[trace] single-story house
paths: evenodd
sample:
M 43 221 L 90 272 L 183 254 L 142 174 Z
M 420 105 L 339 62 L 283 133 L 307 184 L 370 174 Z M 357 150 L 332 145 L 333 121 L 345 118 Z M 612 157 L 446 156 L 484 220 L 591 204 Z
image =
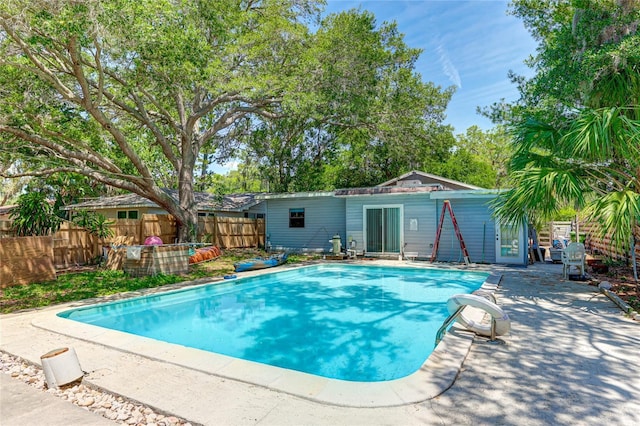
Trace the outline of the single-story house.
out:
M 441 215 L 443 219 L 437 261 L 462 262 L 464 258 L 448 209 L 442 214 L 446 199 L 452 208 L 471 262 L 488 263 L 527 264 L 527 230 L 523 227 L 516 227 L 506 224 L 497 225 L 488 203 L 500 193 L 496 190 L 490 190 L 419 171 L 413 171 L 374 187 L 277 194 L 234 194 L 221 197 L 206 193 L 195 193 L 199 216 L 218 216 L 266 218 L 266 244 L 269 249 L 302 252 L 330 253 L 334 236 L 340 236 L 341 246 L 369 256 L 408 257 L 431 258 Z M 143 214 L 164 214 L 168 213 L 154 203 L 134 193 L 111 197 L 104 197 L 68 206 L 68 210 L 87 210 L 99 212 L 110 219 L 140 219 Z M 170 191 L 176 199 L 177 191 Z
M 152 201 L 133 193 L 109 197 L 102 197 L 67 206 L 64 210 L 76 211 L 85 210 L 99 213 L 110 219 L 141 219 L 143 214 L 154 214 L 158 215 L 167 214 L 165 210 Z M 265 204 L 256 198 L 257 193 L 233 194 L 222 196 L 200 192 L 195 192 L 195 199 L 199 217 L 214 216 L 254 218 L 265 218 Z M 177 190 L 165 190 L 177 200 L 178 196 Z
M 506 224 L 497 224 L 488 203 L 498 195 L 498 191 L 485 189 L 419 171 L 413 171 L 374 187 L 324 191 L 257 195 L 256 199 L 266 203 L 266 230 L 267 246 L 275 250 L 283 250 L 326 253 L 331 250 L 333 237 L 340 236 L 343 247 L 373 256 L 413 256 L 423 258 L 431 258 L 445 199 L 450 203 L 471 261 L 475 263 L 502 263 L 527 265 L 527 229 Z M 448 210 L 445 212 L 437 256 L 438 261 L 463 262 L 463 253 Z

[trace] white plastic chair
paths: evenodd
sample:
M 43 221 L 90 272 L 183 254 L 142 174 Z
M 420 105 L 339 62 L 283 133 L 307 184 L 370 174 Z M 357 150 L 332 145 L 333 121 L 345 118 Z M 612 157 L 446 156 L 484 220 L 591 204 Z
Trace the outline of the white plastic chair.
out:
M 566 280 L 570 272 L 572 265 L 579 269 L 580 275 L 584 275 L 585 271 L 585 262 L 586 254 L 584 245 L 581 243 L 577 243 L 571 242 L 562 252 L 563 274 L 563 278 Z

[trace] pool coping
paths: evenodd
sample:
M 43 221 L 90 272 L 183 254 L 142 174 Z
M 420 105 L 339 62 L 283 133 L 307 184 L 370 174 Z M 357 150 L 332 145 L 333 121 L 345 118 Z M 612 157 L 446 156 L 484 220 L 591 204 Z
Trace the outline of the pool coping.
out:
M 332 379 L 192 348 L 61 318 L 57 314 L 69 309 L 113 301 L 113 297 L 105 297 L 66 304 L 36 315 L 31 322 L 34 327 L 107 347 L 122 352 L 129 353 L 228 379 L 263 387 L 320 403 L 348 407 L 386 407 L 407 405 L 431 399 L 441 394 L 453 385 L 472 344 L 475 335 L 455 324 L 453 326 L 419 369 L 406 377 L 382 382 L 360 382 Z M 206 283 L 186 283 L 117 296 L 121 299 L 162 292 L 174 291 L 178 288 L 203 286 L 224 280 L 209 279 Z M 503 275 L 490 271 L 483 271 L 491 273 L 479 289 L 495 292 Z M 485 314 L 474 308 L 466 316 L 479 321 Z M 243 276 L 260 275 L 258 271 Z M 403 267 L 396 263 L 389 266 Z M 408 263 L 409 268 L 417 266 Z

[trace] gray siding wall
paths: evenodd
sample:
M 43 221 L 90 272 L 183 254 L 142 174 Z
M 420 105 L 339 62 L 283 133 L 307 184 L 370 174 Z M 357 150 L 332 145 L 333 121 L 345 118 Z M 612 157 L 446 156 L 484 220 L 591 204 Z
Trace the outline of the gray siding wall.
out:
M 345 208 L 347 244 L 352 240 L 356 250 L 359 253 L 364 250 L 363 218 L 363 212 L 362 208 L 364 199 L 360 197 L 349 197 L 345 199 L 346 203 Z M 366 200 L 371 200 L 368 196 Z
M 404 252 L 409 252 L 418 253 L 418 256 L 422 258 L 431 256 L 431 248 L 430 244 L 433 242 L 436 230 L 436 222 L 435 201 L 430 199 L 428 194 L 422 194 L 412 197 L 407 197 L 405 204 L 404 232 L 405 238 L 405 245 Z M 417 225 L 417 229 L 412 229 L 412 221 Z
M 364 250 L 364 215 L 363 210 L 364 206 L 402 205 L 403 213 L 403 240 L 404 247 L 403 252 L 417 252 L 420 257 L 430 256 L 431 252 L 429 244 L 433 242 L 433 237 L 429 238 L 430 234 L 435 236 L 435 202 L 429 199 L 429 194 L 416 194 L 413 195 L 375 196 L 359 197 L 348 197 L 346 206 L 347 210 L 346 215 L 347 236 L 351 236 L 357 243 L 357 250 Z M 412 230 L 412 223 L 418 226 Z
M 460 229 L 465 244 L 469 253 L 470 261 L 474 263 L 495 263 L 495 222 L 491 217 L 491 213 L 487 204 L 490 199 L 484 198 L 478 199 L 455 199 L 449 200 Z M 437 260 L 441 261 L 462 262 L 463 257 L 459 242 L 455 234 L 449 212 L 446 210 L 440 241 Z M 437 202 L 436 208 L 437 214 L 436 223 L 442 210 L 443 200 L 433 200 Z M 431 242 L 435 242 L 435 230 Z
M 354 197 L 347 198 L 346 207 L 346 226 L 347 236 L 351 236 L 357 243 L 357 250 L 364 250 L 363 217 L 363 205 L 403 205 L 404 252 L 415 252 L 421 258 L 431 258 L 440 214 L 442 210 L 443 200 L 431 199 L 428 193 L 411 195 Z M 495 225 L 487 205 L 488 198 L 477 198 L 475 199 L 456 199 L 450 200 L 455 215 L 471 261 L 475 263 L 495 263 Z M 455 234 L 449 213 L 446 211 L 437 258 L 438 261 L 463 262 L 463 258 L 459 242 Z
M 338 233 L 342 239 L 342 245 L 346 245 L 345 218 L 345 200 L 341 198 L 327 197 L 318 197 L 314 198 L 292 198 L 277 200 L 270 199 L 266 201 L 266 232 L 273 250 L 285 250 L 309 252 L 329 252 L 332 246 L 330 241 L 334 234 Z M 305 228 L 289 228 L 289 208 L 305 208 Z

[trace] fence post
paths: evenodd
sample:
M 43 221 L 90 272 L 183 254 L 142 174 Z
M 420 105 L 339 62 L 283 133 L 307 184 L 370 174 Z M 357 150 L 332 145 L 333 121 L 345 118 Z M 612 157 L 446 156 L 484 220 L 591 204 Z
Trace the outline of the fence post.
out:
M 219 241 L 218 240 L 218 216 L 214 214 L 213 219 L 213 225 L 212 244 L 221 247 L 221 245 Z
M 257 218 L 253 220 L 254 237 L 255 247 L 256 248 L 260 247 L 259 246 L 259 231 L 258 222 Z

